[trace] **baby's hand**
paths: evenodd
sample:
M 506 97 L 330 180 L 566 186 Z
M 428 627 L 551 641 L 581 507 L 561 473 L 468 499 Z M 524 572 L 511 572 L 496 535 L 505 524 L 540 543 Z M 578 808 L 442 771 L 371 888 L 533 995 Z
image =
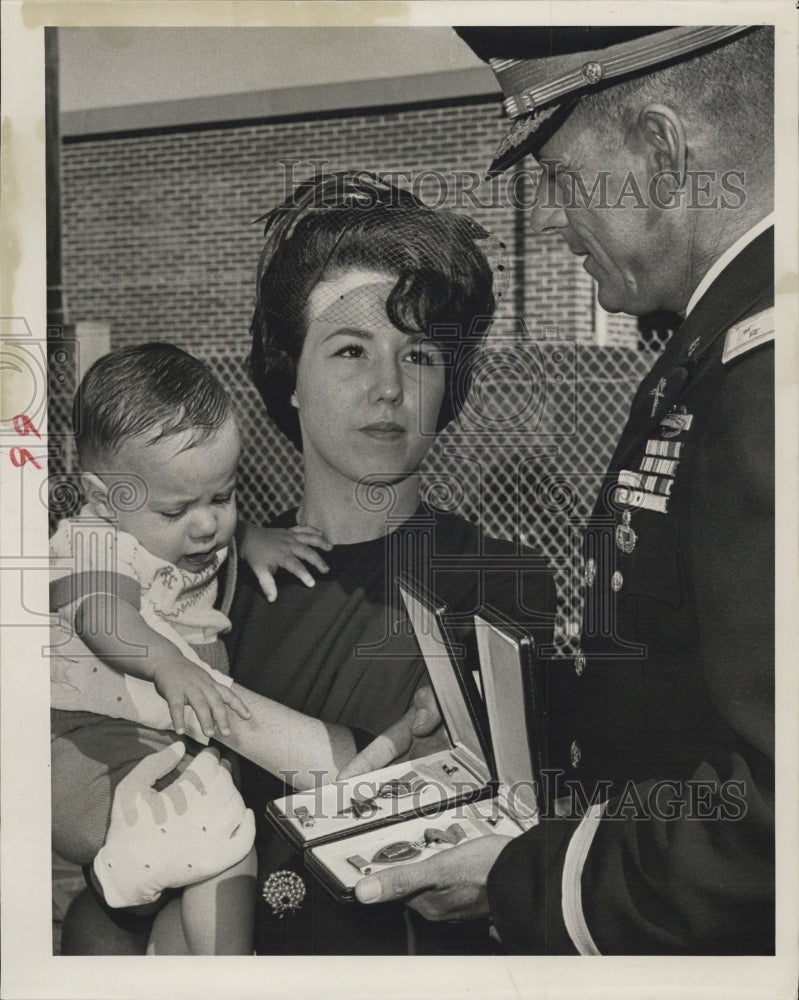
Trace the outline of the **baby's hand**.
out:
M 316 582 L 302 560 L 314 566 L 322 573 L 326 573 L 329 568 L 316 549 L 329 550 L 333 548 L 319 529 L 307 526 L 296 526 L 290 529 L 276 528 L 270 529 L 244 524 L 242 532 L 241 555 L 251 566 L 267 599 L 271 602 L 278 596 L 274 575 L 279 567 L 292 573 L 309 588 Z
M 181 657 L 155 667 L 153 682 L 158 692 L 167 702 L 174 730 L 179 736 L 185 732 L 185 706 L 191 707 L 194 711 L 204 734 L 209 737 L 213 736 L 217 728 L 222 735 L 230 735 L 230 728 L 227 708 L 231 708 L 244 720 L 251 719 L 251 713 L 241 699 L 228 688 L 216 682 L 200 667 L 187 659 Z

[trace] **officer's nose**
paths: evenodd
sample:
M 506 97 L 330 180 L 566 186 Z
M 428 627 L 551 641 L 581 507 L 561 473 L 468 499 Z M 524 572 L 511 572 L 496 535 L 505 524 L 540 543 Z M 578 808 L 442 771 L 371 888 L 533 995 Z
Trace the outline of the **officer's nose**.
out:
M 568 223 L 565 211 L 561 208 L 545 208 L 534 207 L 531 212 L 530 223 L 533 231 L 536 236 L 551 232 L 556 232 L 567 227 Z
M 568 220 L 565 209 L 563 193 L 559 188 L 554 178 L 546 175 L 541 178 L 536 193 L 536 197 L 530 213 L 530 225 L 535 235 L 541 235 L 550 232 L 554 232 L 568 227 Z

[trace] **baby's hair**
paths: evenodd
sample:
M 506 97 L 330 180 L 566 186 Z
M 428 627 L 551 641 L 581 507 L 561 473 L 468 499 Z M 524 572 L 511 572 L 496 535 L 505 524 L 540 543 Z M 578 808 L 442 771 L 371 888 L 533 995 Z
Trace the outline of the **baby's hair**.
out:
M 113 457 L 128 438 L 146 435 L 148 444 L 185 431 L 196 432 L 191 445 L 201 442 L 223 424 L 231 411 L 230 398 L 221 384 L 205 364 L 172 344 L 152 342 L 109 353 L 98 359 L 87 371 L 78 388 L 73 404 L 72 421 L 80 463 L 86 471 L 95 463 Z

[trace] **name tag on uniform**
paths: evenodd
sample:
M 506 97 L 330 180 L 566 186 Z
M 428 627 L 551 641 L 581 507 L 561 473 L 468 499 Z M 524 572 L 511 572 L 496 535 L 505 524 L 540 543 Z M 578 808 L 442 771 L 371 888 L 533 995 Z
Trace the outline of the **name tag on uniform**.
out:
M 685 408 L 684 405 L 680 411 L 674 410 L 664 415 L 660 422 L 661 432 L 665 438 L 672 438 L 691 428 L 693 415 L 684 412 Z
M 775 335 L 774 308 L 770 307 L 736 324 L 729 329 L 726 335 L 722 359 L 725 364 L 756 347 L 774 340 Z

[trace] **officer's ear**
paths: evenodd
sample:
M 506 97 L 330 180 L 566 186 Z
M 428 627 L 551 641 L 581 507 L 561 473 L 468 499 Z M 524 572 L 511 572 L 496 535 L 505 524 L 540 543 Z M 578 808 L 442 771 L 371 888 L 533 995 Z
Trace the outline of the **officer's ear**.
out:
M 640 110 L 637 121 L 637 132 L 646 149 L 652 175 L 658 175 L 657 191 L 661 199 L 668 200 L 682 187 L 686 179 L 687 163 L 687 147 L 683 123 L 680 115 L 672 108 L 665 104 L 649 103 Z

